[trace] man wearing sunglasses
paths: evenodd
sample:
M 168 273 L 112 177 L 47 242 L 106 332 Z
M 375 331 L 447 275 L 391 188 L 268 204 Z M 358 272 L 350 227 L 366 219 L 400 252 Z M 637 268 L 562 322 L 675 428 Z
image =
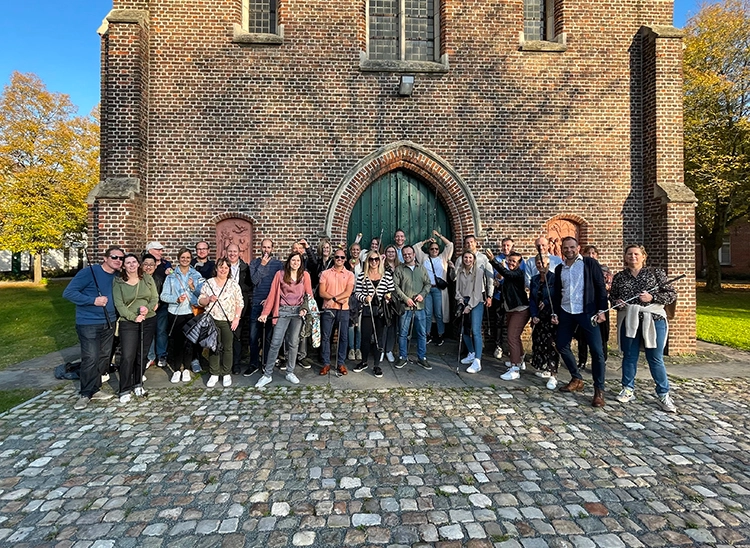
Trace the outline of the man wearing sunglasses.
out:
M 113 280 L 122 267 L 125 253 L 120 247 L 110 246 L 105 253 L 103 262 L 99 265 L 91 265 L 81 271 L 70 281 L 62 296 L 76 305 L 76 330 L 79 338 L 81 354 L 80 381 L 80 396 L 74 406 L 76 410 L 85 409 L 91 400 L 106 400 L 112 398 L 114 394 L 101 392 L 102 375 L 108 371 L 114 335 L 114 328 L 116 317 L 113 296 Z
M 322 345 L 321 352 L 324 365 L 319 375 L 327 375 L 330 370 L 330 343 L 334 325 L 338 323 L 338 343 L 337 368 L 339 373 L 345 376 L 348 372 L 345 365 L 348 336 L 349 314 L 349 298 L 353 292 L 355 281 L 354 274 L 345 268 L 347 258 L 343 250 L 337 249 L 333 255 L 334 261 L 333 267 L 326 270 L 320 275 L 319 294 L 323 301 L 323 313 L 321 317 Z

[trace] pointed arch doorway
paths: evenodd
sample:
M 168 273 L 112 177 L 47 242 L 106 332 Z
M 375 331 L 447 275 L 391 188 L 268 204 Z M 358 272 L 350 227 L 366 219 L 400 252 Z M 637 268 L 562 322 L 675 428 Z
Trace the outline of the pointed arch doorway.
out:
M 434 188 L 407 170 L 397 169 L 384 174 L 371 183 L 362 193 L 355 204 L 350 215 L 347 233 L 347 242 L 352 243 L 359 232 L 363 234 L 361 242 L 363 249 L 367 249 L 372 238 L 382 236 L 383 248 L 392 242 L 394 232 L 399 228 L 404 230 L 408 245 L 432 237 L 432 231 L 437 230 L 447 238 L 452 241 L 451 221 Z

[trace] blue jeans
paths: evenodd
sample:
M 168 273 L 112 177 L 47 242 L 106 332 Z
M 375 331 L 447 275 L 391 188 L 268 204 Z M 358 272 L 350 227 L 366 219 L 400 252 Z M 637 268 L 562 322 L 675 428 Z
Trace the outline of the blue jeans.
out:
M 80 343 L 81 354 L 80 381 L 80 396 L 90 397 L 101 389 L 101 376 L 108 371 L 114 336 L 114 328 L 108 328 L 106 324 L 86 325 L 76 324 L 76 330 Z
M 273 336 L 268 355 L 263 357 L 266 362 L 264 372 L 264 376 L 272 376 L 275 363 L 281 346 L 286 342 L 287 370 L 287 374 L 293 373 L 296 363 L 297 350 L 300 338 L 299 336 L 303 324 L 303 320 L 299 315 L 300 306 L 279 306 L 279 317 L 273 331 Z
M 425 303 L 426 328 L 428 332 L 431 331 L 431 327 L 433 315 L 437 324 L 437 334 L 442 337 L 445 331 L 445 327 L 443 319 L 442 296 L 442 291 L 436 287 L 431 287 L 430 292 L 427 296 Z
M 656 348 L 646 348 L 645 353 L 649 366 L 651 375 L 656 385 L 656 395 L 665 395 L 670 391 L 669 383 L 663 358 L 663 354 L 667 333 L 667 321 L 654 321 L 656 333 Z M 622 372 L 622 386 L 633 389 L 642 338 L 640 326 L 635 338 L 629 338 L 625 336 L 625 323 L 623 322 L 620 333 L 620 343 L 623 351 Z
M 323 365 L 331 365 L 330 354 L 330 343 L 334 325 L 338 325 L 337 366 L 344 365 L 346 360 L 349 319 L 349 310 L 341 310 L 323 309 L 321 316 L 321 329 L 322 333 L 321 350 Z
M 483 347 L 482 342 L 482 323 L 484 308 L 483 304 L 480 303 L 471 310 L 469 314 L 470 318 L 470 326 L 463 322 L 464 333 L 471 336 L 464 339 L 468 352 L 476 354 L 474 358 L 481 359 Z M 470 333 L 466 332 L 470 330 Z
M 155 353 L 153 356 L 149 353 L 149 359 L 166 358 L 168 353 L 168 326 L 169 322 L 168 307 L 167 303 L 160 303 L 156 313 L 156 332 L 154 340 Z
M 577 326 L 579 326 L 588 343 L 592 359 L 592 374 L 595 388 L 604 390 L 605 368 L 601 336 L 598 324 L 594 327 L 591 322 L 591 316 L 585 313 L 577 314 L 570 314 L 561 308 L 557 313 L 559 322 L 556 338 L 556 346 L 572 378 L 583 379 L 577 366 L 577 361 L 570 348 L 570 344 Z
M 412 318 L 414 315 L 414 329 L 417 339 L 417 357 L 420 359 L 426 359 L 426 316 L 424 310 L 411 310 L 407 309 L 400 319 L 399 348 L 400 357 L 405 358 L 408 356 L 408 339 Z

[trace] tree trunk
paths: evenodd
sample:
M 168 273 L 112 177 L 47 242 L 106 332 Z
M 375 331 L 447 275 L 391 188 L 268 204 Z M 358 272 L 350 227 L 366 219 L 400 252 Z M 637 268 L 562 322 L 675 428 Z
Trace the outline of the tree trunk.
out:
M 706 239 L 708 240 L 703 242 L 706 259 L 706 292 L 715 293 L 722 293 L 721 278 L 721 269 L 719 261 L 718 252 L 721 246 L 716 245 L 715 239 Z
M 42 255 L 39 253 L 35 253 L 33 256 L 33 283 L 40 283 L 42 279 Z

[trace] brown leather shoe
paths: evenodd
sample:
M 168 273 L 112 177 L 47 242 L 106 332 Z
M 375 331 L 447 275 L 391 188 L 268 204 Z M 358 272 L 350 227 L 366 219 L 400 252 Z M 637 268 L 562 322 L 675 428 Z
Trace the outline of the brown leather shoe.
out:
M 562 392 L 578 392 L 584 390 L 584 383 L 582 379 L 574 378 L 569 382 L 558 389 Z
M 594 397 L 591 405 L 594 407 L 604 407 L 605 403 L 603 395 L 603 391 L 600 389 L 596 389 L 595 387 L 594 393 Z
M 320 375 L 323 376 L 328 374 L 330 370 L 330 365 L 324 365 L 320 372 Z
M 348 373 L 348 371 L 345 365 L 339 365 L 338 368 L 338 372 L 342 375 L 347 375 Z

